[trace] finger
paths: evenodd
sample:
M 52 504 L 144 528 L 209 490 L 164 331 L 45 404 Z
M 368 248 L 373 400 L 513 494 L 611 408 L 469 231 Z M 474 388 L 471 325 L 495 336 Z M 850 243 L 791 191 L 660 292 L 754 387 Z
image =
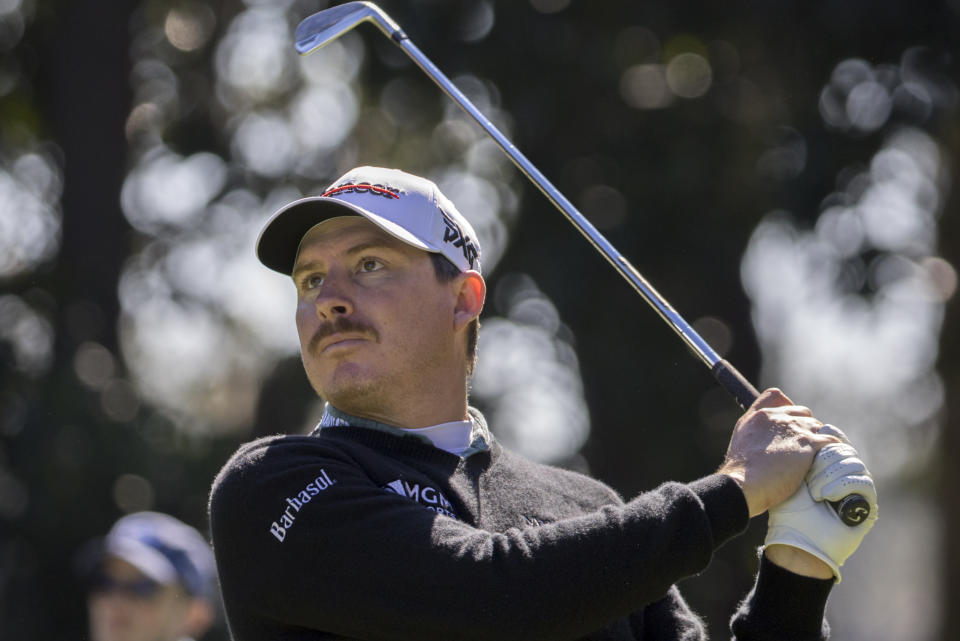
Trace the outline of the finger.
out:
M 837 437 L 829 435 L 822 435 L 816 432 L 810 432 L 807 441 L 813 447 L 815 452 L 819 453 L 829 446 L 837 445 L 843 443 Z
M 875 485 L 870 475 L 853 475 L 844 476 L 825 485 L 820 493 L 823 500 L 832 501 L 838 501 L 851 494 L 858 494 L 866 499 L 872 508 L 877 505 L 877 493 Z M 812 488 L 811 495 L 817 500 Z
M 817 454 L 807 476 L 807 483 L 813 496 L 817 501 L 825 496 L 827 486 L 844 477 L 850 477 L 869 476 L 869 472 L 864 464 L 852 447 L 843 443 L 835 443 L 824 447 Z
M 787 432 L 794 432 L 805 435 L 814 436 L 819 440 L 827 439 L 827 437 L 819 435 L 819 429 L 822 423 L 814 417 L 803 414 L 799 414 L 795 415 L 782 413 L 770 410 L 764 410 L 771 429 Z M 832 443 L 835 438 L 829 437 Z
M 768 388 L 761 393 L 752 405 L 750 409 L 756 409 L 770 407 L 777 407 L 795 405 L 779 388 Z
M 820 450 L 811 467 L 809 475 L 811 477 L 818 476 L 827 473 L 836 465 L 846 462 L 852 465 L 859 465 L 866 469 L 863 463 L 859 458 L 858 452 L 850 444 L 838 441 L 834 441 Z M 836 438 L 829 435 L 825 436 L 818 434 L 821 438 Z
M 785 406 L 781 406 L 762 408 L 762 411 L 771 416 L 782 415 L 812 417 L 813 415 L 812 411 L 807 406 L 793 405 L 787 405 Z M 818 420 L 818 425 L 822 425 L 821 424 Z
M 849 439 L 845 433 L 837 427 L 831 424 L 823 424 L 819 430 L 819 433 L 826 435 L 832 435 L 836 437 L 842 441 L 846 443 L 850 443 Z

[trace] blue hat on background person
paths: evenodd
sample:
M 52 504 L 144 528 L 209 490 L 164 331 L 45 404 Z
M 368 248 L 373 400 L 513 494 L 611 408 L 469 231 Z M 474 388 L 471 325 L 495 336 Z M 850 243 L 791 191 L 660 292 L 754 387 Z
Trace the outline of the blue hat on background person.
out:
M 145 510 L 124 516 L 115 522 L 106 535 L 89 541 L 75 555 L 76 568 L 87 589 L 88 638 L 92 641 L 184 641 L 188 639 L 202 639 L 219 618 L 220 608 L 214 557 L 208 541 L 198 530 L 170 515 Z
M 169 515 L 157 512 L 143 511 L 124 516 L 115 523 L 104 539 L 101 554 L 105 557 L 119 558 L 131 564 L 152 580 L 162 584 L 180 584 L 191 596 L 213 599 L 216 591 L 214 555 L 206 539 L 194 528 Z

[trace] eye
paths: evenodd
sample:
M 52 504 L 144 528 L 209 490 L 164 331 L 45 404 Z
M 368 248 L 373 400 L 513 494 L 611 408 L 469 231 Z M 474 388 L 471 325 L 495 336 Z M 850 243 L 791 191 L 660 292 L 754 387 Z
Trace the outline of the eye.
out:
M 371 272 L 376 271 L 380 269 L 384 266 L 382 262 L 376 259 L 366 258 L 361 260 L 359 267 L 359 272 Z
M 301 282 L 303 290 L 309 290 L 318 287 L 322 284 L 323 280 L 323 274 L 313 273 L 315 274 L 309 274 L 304 277 Z

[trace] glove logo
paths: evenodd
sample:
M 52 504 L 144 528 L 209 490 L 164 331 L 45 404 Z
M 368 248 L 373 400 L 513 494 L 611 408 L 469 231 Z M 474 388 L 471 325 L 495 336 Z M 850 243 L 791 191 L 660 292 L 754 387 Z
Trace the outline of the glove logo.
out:
M 836 503 L 835 508 L 838 514 L 846 525 L 851 526 L 856 526 L 863 522 L 870 515 L 870 506 L 868 501 L 860 495 L 853 494 L 845 497 Z

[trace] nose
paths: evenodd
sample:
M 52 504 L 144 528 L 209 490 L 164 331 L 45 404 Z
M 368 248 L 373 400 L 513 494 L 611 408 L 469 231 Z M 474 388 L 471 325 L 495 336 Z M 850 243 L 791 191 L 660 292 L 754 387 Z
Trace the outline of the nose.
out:
M 338 317 L 352 314 L 354 307 L 349 291 L 349 277 L 332 272 L 327 274 L 319 288 L 315 302 L 318 317 L 324 320 L 332 320 Z

